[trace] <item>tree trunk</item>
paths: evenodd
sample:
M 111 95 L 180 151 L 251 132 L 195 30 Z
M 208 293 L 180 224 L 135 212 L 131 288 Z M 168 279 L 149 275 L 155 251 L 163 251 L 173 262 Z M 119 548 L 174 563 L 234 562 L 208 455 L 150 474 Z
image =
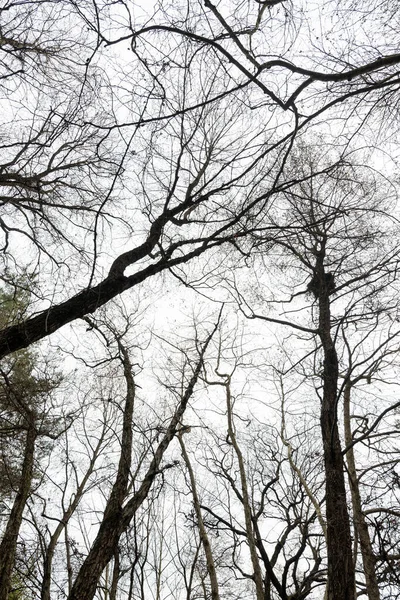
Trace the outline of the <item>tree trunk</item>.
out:
M 205 526 L 203 521 L 194 473 L 183 439 L 184 431 L 180 430 L 178 437 L 180 444 L 183 458 L 189 473 L 194 507 L 198 524 L 199 534 L 206 558 L 207 570 L 210 579 L 211 589 L 211 596 L 212 600 L 220 600 L 217 575 L 210 543 Z
M 110 560 L 116 553 L 120 536 L 123 530 L 121 526 L 122 520 L 122 505 L 127 493 L 131 465 L 132 443 L 132 424 L 135 394 L 135 387 L 130 360 L 126 349 L 118 342 L 119 349 L 121 353 L 125 379 L 127 385 L 127 389 L 123 420 L 120 458 L 116 478 L 104 512 L 103 519 L 96 538 L 90 551 L 80 570 L 71 590 L 69 598 L 76 600 L 88 600 L 94 597 L 100 576 Z
M 145 476 L 137 491 L 124 507 L 122 506 L 126 494 L 129 469 L 127 462 L 131 453 L 132 434 L 127 440 L 125 445 L 123 436 L 121 447 L 121 456 L 117 478 L 107 504 L 99 530 L 87 557 L 82 565 L 67 600 L 92 600 L 96 592 L 98 582 L 104 569 L 114 555 L 121 535 L 128 527 L 137 511 L 145 500 L 157 475 L 160 471 L 160 467 L 164 454 L 174 437 L 193 392 L 201 371 L 206 350 L 218 326 L 219 320 L 201 349 L 199 358 L 193 373 L 176 411 L 172 418 L 164 436 L 159 444 Z M 131 432 L 132 412 L 125 410 L 124 421 L 124 432 L 128 435 L 128 426 Z M 121 468 L 124 472 L 124 488 L 120 480 Z
M 185 254 L 178 255 L 174 258 L 170 257 L 174 249 L 174 245 L 156 262 L 128 276 L 123 276 L 123 269 L 146 256 L 144 249 L 150 252 L 158 239 L 149 243 L 147 241 L 137 248 L 122 255 L 114 261 L 109 274 L 104 280 L 94 287 L 87 288 L 63 302 L 52 306 L 44 311 L 19 323 L 0 330 L 0 359 L 9 354 L 32 344 L 50 335 L 65 325 L 94 312 L 112 299 L 149 278 L 172 267 L 184 264 L 199 256 L 211 248 L 220 246 L 231 239 L 230 235 L 216 239 L 211 236 L 196 247 Z M 193 205 L 190 198 L 167 213 L 170 217 Z M 160 224 L 168 219 L 158 217 L 150 228 L 149 239 L 154 235 L 153 228 L 162 231 Z
M 31 488 L 33 469 L 35 445 L 37 434 L 32 418 L 27 430 L 21 479 L 4 535 L 0 545 L 0 600 L 6 600 L 8 599 L 11 582 L 11 577 L 14 566 L 19 531 L 22 521 L 23 513 Z
M 110 596 L 110 600 L 116 600 L 117 596 L 118 586 L 120 574 L 120 553 L 118 547 L 114 556 L 113 572 L 112 577 Z
M 366 583 L 367 595 L 369 600 L 380 600 L 380 594 L 376 574 L 376 560 L 373 551 L 367 523 L 363 512 L 355 462 L 354 452 L 352 444 L 352 437 L 350 419 L 350 406 L 351 382 L 347 382 L 344 391 L 344 422 L 345 442 L 348 449 L 346 453 L 347 469 L 351 493 L 353 512 L 353 519 L 356 531 L 359 539 Z
M 344 463 L 341 446 L 337 419 L 338 385 L 338 360 L 335 345 L 331 335 L 330 294 L 329 277 L 324 269 L 323 260 L 323 250 L 317 259 L 315 280 L 319 283 L 316 295 L 319 301 L 319 334 L 321 341 L 324 355 L 323 372 L 323 394 L 321 408 L 320 420 L 323 444 L 326 481 L 326 517 L 327 539 L 328 569 L 328 600 L 355 600 L 355 573 L 352 552 L 352 543 L 344 477 Z
M 225 385 L 226 392 L 227 412 L 228 432 L 229 438 L 235 451 L 238 462 L 241 483 L 242 499 L 245 521 L 245 525 L 251 560 L 254 574 L 253 576 L 256 589 L 256 596 L 257 600 L 264 600 L 265 595 L 262 574 L 256 548 L 255 533 L 253 527 L 252 510 L 251 510 L 245 466 L 242 453 L 237 442 L 234 427 L 232 411 L 232 401 L 230 387 L 230 382 L 229 378 Z

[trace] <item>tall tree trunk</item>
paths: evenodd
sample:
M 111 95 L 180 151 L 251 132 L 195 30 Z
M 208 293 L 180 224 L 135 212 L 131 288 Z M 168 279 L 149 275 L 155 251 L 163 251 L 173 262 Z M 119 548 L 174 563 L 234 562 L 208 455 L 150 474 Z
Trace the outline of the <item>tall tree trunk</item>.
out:
M 218 326 L 219 320 L 201 348 L 199 358 L 187 387 L 164 435 L 155 452 L 144 479 L 133 497 L 123 507 L 123 502 L 125 498 L 130 465 L 129 459 L 131 452 L 132 435 L 131 430 L 132 412 L 125 410 L 124 421 L 124 432 L 127 437 L 124 444 L 124 433 L 122 438 L 121 457 L 117 477 L 105 509 L 104 515 L 98 533 L 78 574 L 67 600 L 92 600 L 96 592 L 98 582 L 104 569 L 114 555 L 121 535 L 128 527 L 137 511 L 146 499 L 156 477 L 159 473 L 162 459 L 176 433 L 202 369 L 205 352 Z
M 191 488 L 193 499 L 193 503 L 196 515 L 199 531 L 199 535 L 204 551 L 206 558 L 207 571 L 210 579 L 211 589 L 211 596 L 212 600 L 220 600 L 217 575 L 210 543 L 204 523 L 201 511 L 196 482 L 192 466 L 182 437 L 185 432 L 181 429 L 178 435 L 184 461 L 188 470 L 191 484 Z
M 132 368 L 128 353 L 122 344 L 118 341 L 119 349 L 121 354 L 127 388 L 123 419 L 120 456 L 116 478 L 105 508 L 103 519 L 98 533 L 93 545 L 87 557 L 80 570 L 69 595 L 69 599 L 80 600 L 88 600 L 94 596 L 101 574 L 117 550 L 119 538 L 122 532 L 121 526 L 122 518 L 122 505 L 127 493 L 131 465 L 132 443 L 132 424 L 135 394 L 135 386 L 132 372 Z M 108 558 L 104 562 L 98 559 L 100 554 Z
M 232 412 L 232 402 L 230 384 L 230 378 L 225 384 L 226 395 L 227 411 L 228 434 L 236 455 L 238 462 L 241 483 L 242 499 L 245 521 L 245 525 L 251 560 L 253 568 L 253 576 L 256 589 L 256 596 L 257 600 L 264 600 L 265 595 L 264 590 L 263 579 L 259 559 L 257 553 L 257 547 L 255 537 L 255 532 L 253 526 L 253 518 L 250 502 L 244 459 L 236 438 Z
M 344 429 L 346 446 L 350 448 L 346 451 L 347 470 L 351 493 L 353 512 L 353 518 L 356 531 L 359 539 L 361 552 L 366 583 L 367 595 L 369 600 L 380 600 L 380 595 L 379 588 L 376 576 L 376 561 L 372 546 L 367 523 L 362 510 L 361 498 L 355 462 L 354 452 L 352 444 L 352 438 L 350 418 L 350 399 L 352 384 L 350 380 L 346 385 L 344 391 Z
M 111 585 L 110 596 L 110 600 L 116 600 L 117 596 L 118 586 L 120 574 L 120 552 L 118 547 L 114 556 L 113 571 Z
M 41 587 L 41 600 L 50 600 L 51 579 L 53 559 L 57 544 L 62 533 L 67 527 L 68 522 L 78 506 L 84 494 L 88 480 L 93 472 L 97 459 L 101 451 L 105 430 L 103 428 L 103 432 L 95 448 L 92 456 L 90 460 L 88 468 L 77 489 L 69 506 L 64 512 L 61 519 L 51 537 L 44 556 L 43 573 Z M 68 549 L 68 541 L 67 546 Z
M 0 545 L 0 600 L 7 600 L 10 589 L 12 572 L 14 567 L 18 536 L 22 521 L 23 513 L 31 488 L 33 472 L 35 445 L 37 434 L 33 419 L 31 416 L 26 435 L 24 457 L 22 469 L 21 479 L 4 535 Z
M 322 249 L 318 256 L 315 271 L 315 280 L 318 285 L 316 293 L 319 303 L 319 334 L 321 341 L 324 355 L 323 372 L 323 394 L 321 408 L 320 420 L 323 444 L 326 481 L 326 517 L 327 539 L 328 569 L 328 600 L 355 600 L 355 573 L 352 552 L 352 543 L 344 477 L 344 462 L 341 446 L 337 418 L 338 386 L 338 359 L 334 341 L 331 335 L 330 295 L 332 291 L 330 284 L 330 275 L 325 272 L 323 261 L 325 253 Z

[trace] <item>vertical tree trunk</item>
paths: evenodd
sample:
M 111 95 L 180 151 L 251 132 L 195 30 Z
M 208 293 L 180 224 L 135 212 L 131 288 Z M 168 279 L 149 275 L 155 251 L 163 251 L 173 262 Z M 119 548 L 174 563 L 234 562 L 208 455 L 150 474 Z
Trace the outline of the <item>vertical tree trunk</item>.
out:
M 104 569 L 114 555 L 121 535 L 128 527 L 137 511 L 146 499 L 156 477 L 159 473 L 162 460 L 164 455 L 176 433 L 178 425 L 181 421 L 202 369 L 205 352 L 219 324 L 219 319 L 199 352 L 199 358 L 185 391 L 164 435 L 155 452 L 146 474 L 137 491 L 129 501 L 123 506 L 127 491 L 132 441 L 132 427 L 133 401 L 125 409 L 120 461 L 117 476 L 100 525 L 98 533 L 86 558 L 80 569 L 67 600 L 92 600 L 96 592 L 98 582 Z M 124 365 L 125 375 L 130 374 L 130 364 L 128 356 L 121 348 L 125 360 Z M 127 380 L 129 395 L 129 376 Z M 132 390 L 134 389 L 132 379 Z
M 264 590 L 263 579 L 256 547 L 255 534 L 253 527 L 252 511 L 251 510 L 244 460 L 236 438 L 234 427 L 232 411 L 232 401 L 230 387 L 230 381 L 229 378 L 225 385 L 226 393 L 228 431 L 229 439 L 231 440 L 238 462 L 241 483 L 242 499 L 245 521 L 245 525 L 250 554 L 254 575 L 254 581 L 256 589 L 256 596 L 257 600 L 264 600 L 265 596 Z
M 380 594 L 376 576 L 376 560 L 373 551 L 367 523 L 363 513 L 354 455 L 353 447 L 351 446 L 352 438 L 350 419 L 350 397 L 352 384 L 349 380 L 346 385 L 344 391 L 344 421 L 345 443 L 349 448 L 346 453 L 347 469 L 351 493 L 353 512 L 353 518 L 357 534 L 359 539 L 366 583 L 367 595 L 369 600 L 380 600 Z
M 12 571 L 14 567 L 18 536 L 22 521 L 23 513 L 31 488 L 33 469 L 35 445 L 37 434 L 32 416 L 27 429 L 24 456 L 21 479 L 4 535 L 0 545 L 0 600 L 7 600 L 9 595 Z
M 192 466 L 182 437 L 184 432 L 185 431 L 180 430 L 178 437 L 180 444 L 183 458 L 189 473 L 194 507 L 198 525 L 200 540 L 202 544 L 206 558 L 207 570 L 210 579 L 211 589 L 211 596 L 212 600 L 219 600 L 219 594 L 218 581 L 210 543 L 205 526 L 203 521 L 197 489 L 196 482 Z
M 113 572 L 112 577 L 110 596 L 110 600 L 116 600 L 117 596 L 118 586 L 120 574 L 120 552 L 118 547 L 114 556 Z
M 62 517 L 51 537 L 44 556 L 43 573 L 41 588 L 41 600 L 50 600 L 51 577 L 53 560 L 56 547 L 60 537 L 64 529 L 66 534 L 67 562 L 69 585 L 69 589 L 72 587 L 71 582 L 72 571 L 70 569 L 69 551 L 67 531 L 68 522 L 78 506 L 85 492 L 86 486 L 90 477 L 93 472 L 97 459 L 101 451 L 103 439 L 105 432 L 105 427 L 101 436 L 95 448 L 92 456 L 90 460 L 88 468 L 82 480 L 78 486 L 73 498 L 69 506 L 64 512 Z
M 324 254 L 322 250 L 317 258 L 315 274 L 318 284 L 317 295 L 319 302 L 319 334 L 321 341 L 324 355 L 323 372 L 323 392 L 320 419 L 323 444 L 326 481 L 326 515 L 327 537 L 328 571 L 328 600 L 355 600 L 355 573 L 352 552 L 352 544 L 344 475 L 344 463 L 341 446 L 337 419 L 338 383 L 338 358 L 334 342 L 331 335 L 330 297 L 331 291 L 323 264 Z
M 68 522 L 65 526 L 64 533 L 65 548 L 66 556 L 67 583 L 67 591 L 68 595 L 71 592 L 73 580 L 73 570 L 71 556 L 71 544 L 69 539 L 68 530 Z M 50 587 L 49 590 L 50 593 Z
M 129 355 L 123 345 L 119 342 L 119 349 L 121 354 L 127 388 L 123 419 L 120 456 L 116 478 L 104 512 L 104 516 L 94 543 L 76 578 L 69 595 L 69 600 L 90 600 L 96 592 L 97 585 L 103 571 L 117 550 L 119 539 L 122 532 L 122 505 L 127 493 L 131 465 L 132 443 L 132 424 L 135 395 L 135 387 Z

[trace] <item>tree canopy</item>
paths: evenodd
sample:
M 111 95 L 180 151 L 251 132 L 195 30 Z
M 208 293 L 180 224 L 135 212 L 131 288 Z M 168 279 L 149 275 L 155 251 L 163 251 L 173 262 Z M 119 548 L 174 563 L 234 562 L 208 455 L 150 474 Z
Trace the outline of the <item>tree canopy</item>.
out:
M 400 598 L 399 546 L 398 391 L 399 284 L 398 127 L 400 7 L 392 0 L 315 0 L 196 0 L 192 1 L 6 0 L 0 8 L 0 243 L 1 247 L 0 386 L 0 600 L 13 598 L 134 600 L 252 598 L 259 600 L 340 600 Z

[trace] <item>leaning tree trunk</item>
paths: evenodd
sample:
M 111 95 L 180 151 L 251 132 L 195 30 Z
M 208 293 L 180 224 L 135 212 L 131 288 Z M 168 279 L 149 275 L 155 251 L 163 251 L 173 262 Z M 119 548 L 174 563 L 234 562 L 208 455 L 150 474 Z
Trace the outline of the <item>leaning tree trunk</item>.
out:
M 82 565 L 73 585 L 71 592 L 67 600 L 92 600 L 95 595 L 99 579 L 104 569 L 115 554 L 121 536 L 128 527 L 134 516 L 147 497 L 155 478 L 160 472 L 160 465 L 165 452 L 176 433 L 178 425 L 186 409 L 187 403 L 193 392 L 194 386 L 200 373 L 200 366 L 196 371 L 177 410 L 171 420 L 168 428 L 157 449 L 142 483 L 134 495 L 124 507 L 121 498 L 118 503 L 114 501 L 113 492 L 107 504 L 99 530 L 87 557 Z M 122 452 L 126 450 L 122 446 Z
M 31 488 L 33 472 L 35 445 L 37 434 L 33 419 L 31 419 L 27 429 L 21 479 L 4 535 L 0 545 L 0 600 L 8 600 L 11 583 L 12 572 L 14 567 L 18 536 L 22 521 L 23 513 Z
M 315 272 L 315 277 L 318 287 L 314 293 L 318 299 L 319 311 L 319 334 L 323 350 L 324 359 L 323 368 L 323 392 L 320 419 L 323 444 L 326 484 L 326 514 L 328 569 L 327 600 L 355 600 L 355 573 L 352 552 L 352 543 L 344 477 L 344 462 L 341 446 L 337 418 L 338 386 L 338 359 L 334 341 L 331 334 L 330 295 L 332 291 L 330 280 L 331 275 L 326 273 L 323 264 L 323 252 L 318 256 Z
M 123 506 L 128 488 L 127 484 L 130 470 L 130 459 L 132 443 L 132 428 L 131 428 L 133 404 L 125 408 L 120 461 L 116 479 L 109 499 L 96 537 L 88 554 L 79 571 L 67 600 L 92 600 L 95 595 L 99 580 L 103 571 L 115 554 L 117 550 L 120 537 L 128 528 L 138 510 L 146 499 L 155 479 L 160 472 L 161 463 L 164 455 L 175 435 L 202 370 L 204 357 L 208 346 L 219 325 L 219 319 L 199 352 L 198 362 L 194 368 L 193 373 L 181 398 L 177 408 L 156 450 L 141 484 L 131 499 Z M 125 373 L 129 375 L 129 359 L 123 348 Z M 129 386 L 129 376 L 127 380 Z
M 105 509 L 103 519 L 96 538 L 92 547 L 80 570 L 69 595 L 69 599 L 80 600 L 90 600 L 95 594 L 98 582 L 103 571 L 117 551 L 119 539 L 122 532 L 121 524 L 122 520 L 123 503 L 127 493 L 130 474 L 133 436 L 132 425 L 135 397 L 135 386 L 130 359 L 127 351 L 119 340 L 118 344 L 124 369 L 124 375 L 127 388 L 123 419 L 121 446 L 121 451 L 116 478 Z
M 220 600 L 218 581 L 216 570 L 209 538 L 203 520 L 194 472 L 182 437 L 185 432 L 182 428 L 178 433 L 178 438 L 181 448 L 183 458 L 189 474 L 194 509 L 195 511 L 201 544 L 202 544 L 206 559 L 207 572 L 209 576 L 211 588 L 211 600 Z
M 103 433 L 98 441 L 90 460 L 88 468 L 79 485 L 68 508 L 64 512 L 60 521 L 50 538 L 47 548 L 44 555 L 43 571 L 41 587 L 41 600 L 51 600 L 51 581 L 53 560 L 57 544 L 62 533 L 67 527 L 68 523 L 78 506 L 85 492 L 86 486 L 94 470 L 96 462 L 101 451 L 105 429 L 104 427 Z M 68 566 L 70 561 L 67 560 Z M 66 534 L 66 539 L 69 537 Z M 67 570 L 70 574 L 70 569 Z M 65 546 L 68 548 L 68 544 Z

